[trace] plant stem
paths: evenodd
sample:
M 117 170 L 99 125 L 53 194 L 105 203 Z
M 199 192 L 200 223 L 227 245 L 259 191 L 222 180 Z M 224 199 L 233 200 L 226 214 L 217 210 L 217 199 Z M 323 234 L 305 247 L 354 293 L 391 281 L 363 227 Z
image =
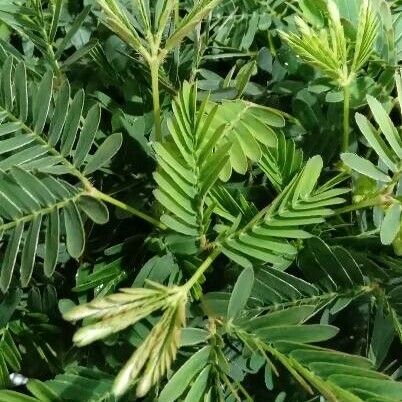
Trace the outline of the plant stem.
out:
M 198 281 L 203 274 L 220 254 L 221 250 L 218 246 L 204 261 L 198 268 L 194 274 L 192 276 L 183 286 L 184 290 L 188 291 L 187 292 L 191 290 L 191 289 Z
M 47 206 L 39 210 L 31 212 L 16 219 L 10 222 L 6 223 L 0 223 L 0 232 L 3 233 L 16 227 L 22 224 L 32 221 L 35 217 L 49 215 L 53 210 L 63 209 L 67 205 L 72 202 L 77 202 L 82 196 L 87 194 L 86 190 L 78 193 L 73 196 L 62 200 L 51 205 L 47 205 Z
M 117 207 L 132 214 L 165 231 L 166 226 L 158 220 L 146 214 L 135 208 L 104 193 L 94 188 L 92 188 L 90 195 L 100 200 L 104 201 Z
M 350 122 L 350 89 L 349 84 L 347 84 L 343 86 L 344 103 L 343 104 L 343 146 L 342 148 L 343 152 L 348 152 L 349 148 L 349 144 Z
M 160 142 L 162 141 L 161 126 L 160 102 L 159 85 L 159 67 L 160 63 L 158 57 L 152 57 L 149 64 L 150 68 L 151 78 L 152 91 L 153 105 L 154 118 L 155 130 L 155 137 L 156 141 Z
M 375 206 L 380 205 L 384 202 L 383 201 L 380 196 L 376 196 L 376 197 L 365 200 L 358 203 L 341 208 L 338 209 L 334 211 L 334 215 L 339 215 L 345 213 L 351 212 L 366 208 Z

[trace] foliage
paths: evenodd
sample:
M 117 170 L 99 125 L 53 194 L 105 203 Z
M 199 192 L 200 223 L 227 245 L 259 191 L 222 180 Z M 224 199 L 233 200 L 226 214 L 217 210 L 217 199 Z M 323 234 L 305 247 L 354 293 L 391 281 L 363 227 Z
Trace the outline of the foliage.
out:
M 0 0 L 0 402 L 238 401 L 402 402 L 400 345 L 402 341 L 402 139 L 401 135 L 402 77 L 399 69 L 401 5 L 393 0 L 360 0 L 352 3 L 341 0 L 235 0 L 132 0 Z

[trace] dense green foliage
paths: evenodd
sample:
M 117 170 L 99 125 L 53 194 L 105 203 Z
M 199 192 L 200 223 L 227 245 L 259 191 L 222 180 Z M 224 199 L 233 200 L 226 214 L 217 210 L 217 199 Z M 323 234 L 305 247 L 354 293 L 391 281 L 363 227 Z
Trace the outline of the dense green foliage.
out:
M 0 0 L 0 402 L 113 402 L 118 401 L 201 402 L 270 401 L 281 402 L 402 402 L 402 75 L 397 65 L 402 61 L 402 2 L 391 0 Z

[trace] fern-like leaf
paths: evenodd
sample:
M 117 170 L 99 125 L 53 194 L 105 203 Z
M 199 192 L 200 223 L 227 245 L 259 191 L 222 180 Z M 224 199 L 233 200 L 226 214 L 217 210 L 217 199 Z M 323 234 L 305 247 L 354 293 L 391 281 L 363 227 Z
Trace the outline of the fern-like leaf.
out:
M 370 0 L 362 0 L 359 17 L 359 22 L 356 39 L 352 68 L 353 71 L 358 71 L 363 67 L 368 60 L 373 50 L 373 49 L 377 35 L 378 27 L 378 20 L 370 4 Z
M 338 8 L 336 4 L 333 0 L 328 0 L 327 4 L 328 12 L 328 27 L 320 30 L 312 28 L 303 20 L 299 17 L 295 18 L 299 33 L 289 33 L 281 32 L 281 36 L 297 54 L 307 62 L 315 66 L 327 76 L 334 80 L 341 86 L 348 86 L 357 73 L 366 63 L 373 52 L 374 43 L 377 37 L 378 29 L 378 22 L 372 6 L 370 0 L 366 0 L 362 1 L 360 10 L 357 34 L 355 42 L 352 45 L 350 40 L 346 35 L 341 20 Z
M 263 210 L 242 228 L 229 228 L 226 237 L 221 242 L 224 252 L 227 256 L 243 266 L 250 266 L 251 261 L 260 261 L 278 266 L 287 265 L 294 258 L 297 253 L 296 247 L 290 243 L 287 239 L 304 239 L 310 237 L 309 233 L 303 230 L 303 226 L 318 224 L 324 222 L 325 218 L 331 215 L 333 211 L 328 207 L 344 202 L 339 196 L 345 193 L 346 189 L 329 189 L 324 186 L 316 188 L 317 183 L 322 167 L 322 160 L 318 156 L 309 160 L 304 168 L 288 185 L 269 207 Z
M 242 341 L 245 347 L 262 355 L 270 366 L 273 371 L 278 372 L 270 358 L 281 363 L 307 391 L 313 395 L 314 389 L 329 401 L 342 401 L 355 402 L 365 400 L 367 395 L 383 400 L 398 401 L 402 387 L 400 383 L 393 380 L 387 375 L 375 371 L 372 362 L 365 358 L 310 345 L 333 338 L 338 331 L 335 327 L 327 325 L 306 323 L 312 316 L 316 310 L 316 301 L 312 297 L 310 305 L 285 306 L 280 310 L 261 314 L 261 309 L 253 310 L 247 309 L 242 311 L 235 317 L 223 318 L 225 329 L 232 336 L 236 337 Z M 351 264 L 352 259 L 349 255 L 345 262 L 345 253 L 340 249 L 336 249 L 334 254 L 322 241 L 316 240 L 313 249 L 318 253 L 322 253 L 322 257 L 330 257 L 329 261 L 320 261 L 320 266 L 332 267 L 327 278 L 334 278 L 334 283 L 343 285 L 344 279 L 340 279 L 336 268 L 330 266 L 334 263 L 343 269 L 349 279 L 354 277 L 358 273 L 356 286 L 361 285 L 363 278 L 356 263 Z M 240 301 L 240 296 L 244 302 L 251 292 L 244 293 L 244 289 L 250 289 L 249 284 L 250 278 L 245 279 L 246 283 L 241 283 L 243 276 L 239 276 L 231 296 L 228 311 L 230 311 L 230 305 Z M 293 288 L 293 292 L 299 290 L 294 286 L 298 280 L 288 283 L 284 281 L 280 288 Z M 336 254 L 342 260 L 343 264 L 334 260 Z M 311 270 L 315 264 L 309 261 Z M 306 288 L 304 283 L 301 288 Z
M 398 401 L 402 390 L 401 384 L 395 381 L 386 375 L 375 371 L 373 365 L 369 360 L 359 356 L 351 355 L 332 350 L 304 344 L 299 342 L 291 342 L 283 341 L 275 344 L 271 353 L 278 358 L 297 377 L 301 377 L 329 401 L 337 401 L 354 402 L 371 400 L 366 398 L 378 398 L 374 400 Z
M 329 77 L 336 81 L 343 79 L 342 60 L 337 59 L 337 53 L 339 34 L 336 36 L 330 37 L 327 32 L 317 32 L 299 17 L 294 18 L 300 33 L 300 35 L 294 32 L 288 33 L 281 32 L 281 35 L 295 52 L 306 61 L 319 69 Z M 332 23 L 336 25 L 336 21 Z
M 110 29 L 122 38 L 126 43 L 144 56 L 148 62 L 152 62 L 152 46 L 149 40 L 149 34 L 154 35 L 159 45 L 164 38 L 164 46 L 160 48 L 164 55 L 179 45 L 184 38 L 191 33 L 194 28 L 221 0 L 198 0 L 186 15 L 185 15 L 166 38 L 164 37 L 167 31 L 166 27 L 171 18 L 172 11 L 174 10 L 174 3 L 167 0 L 163 0 L 158 3 L 157 12 L 151 17 L 149 10 L 142 1 L 136 3 L 134 7 L 134 12 L 130 13 L 118 0 L 98 0 L 103 12 L 101 16 L 102 22 Z
M 266 266 L 258 267 L 255 271 L 254 284 L 250 293 L 252 304 L 248 306 L 250 311 L 259 311 L 263 309 L 269 311 L 279 311 L 285 308 L 301 306 L 313 306 L 315 312 L 325 307 L 334 313 L 340 311 L 353 300 L 363 295 L 372 293 L 376 287 L 367 283 L 360 268 L 359 264 L 347 250 L 339 246 L 330 247 L 319 238 L 314 237 L 305 241 L 305 248 L 299 253 L 297 261 L 305 279 L 293 275 L 271 267 Z M 229 301 L 229 293 L 216 293 L 212 292 L 204 295 L 203 302 L 208 314 L 212 316 L 219 316 L 228 309 Z
M 59 40 L 55 43 L 56 32 L 60 26 L 60 20 L 62 5 L 61 1 L 57 0 L 47 5 L 30 0 L 23 2 L 11 0 L 0 4 L 0 20 L 5 24 L 18 33 L 24 40 L 29 39 L 41 53 L 47 65 L 51 67 L 53 71 L 60 72 L 61 56 L 68 46 L 73 42 L 74 36 L 81 27 L 91 11 L 91 6 L 86 6 L 75 18 L 74 22 L 66 32 L 64 37 Z M 88 49 L 83 48 L 76 51 L 69 60 L 77 60 L 85 54 L 92 46 L 88 46 Z M 61 67 L 67 67 L 67 63 Z M 18 55 L 18 51 L 13 54 Z M 21 61 L 25 58 L 21 56 Z
M 37 87 L 32 91 L 28 90 L 28 82 L 25 64 L 20 62 L 14 67 L 14 61 L 11 56 L 5 62 L 1 73 L 0 124 L 0 169 L 6 171 L 15 165 L 27 170 L 59 175 L 66 174 L 74 175 L 84 184 L 88 184 L 86 166 L 93 159 L 99 157 L 98 151 L 92 156 L 90 152 L 93 148 L 100 120 L 100 109 L 97 104 L 92 107 L 85 118 L 82 115 L 85 99 L 84 91 L 80 90 L 70 100 L 70 85 L 66 80 L 57 94 L 57 98 L 53 100 L 53 75 L 50 71 L 46 73 Z M 116 134 L 110 137 L 117 146 L 121 145 L 121 134 Z M 108 162 L 112 154 L 98 164 L 97 169 Z M 52 121 L 48 127 L 48 120 Z
M 78 306 L 65 314 L 63 318 L 72 321 L 91 318 L 99 321 L 81 328 L 75 335 L 74 340 L 79 346 L 83 346 L 122 330 L 159 310 L 163 310 L 163 315 L 144 341 L 136 350 L 115 379 L 113 390 L 114 395 L 120 396 L 126 392 L 136 380 L 140 380 L 137 387 L 137 396 L 144 396 L 154 384 L 165 375 L 175 357 L 179 345 L 181 330 L 185 323 L 185 307 L 187 300 L 187 289 L 178 287 L 167 288 L 155 283 L 151 283 L 152 288 L 123 289 L 118 293 L 94 300 L 90 303 Z
M 84 228 L 80 210 L 85 213 L 93 220 L 98 223 L 105 223 L 108 219 L 108 211 L 103 203 L 91 197 L 86 190 L 78 189 L 65 182 L 48 175 L 37 176 L 19 167 L 12 167 L 9 173 L 0 172 L 0 199 L 2 205 L 0 209 L 0 232 L 6 243 L 2 262 L 0 278 L 0 286 L 3 293 L 7 290 L 10 284 L 18 258 L 21 251 L 20 270 L 21 286 L 27 286 L 32 275 L 38 245 L 41 240 L 42 229 L 44 229 L 44 256 L 43 267 L 45 275 L 51 276 L 56 265 L 63 226 L 65 231 L 67 250 L 72 257 L 78 258 L 83 251 L 85 242 Z
M 277 133 L 277 144 L 275 148 L 264 147 L 261 158 L 258 164 L 265 174 L 277 192 L 282 191 L 289 183 L 297 173 L 301 170 L 303 162 L 303 154 L 302 150 L 296 148 L 294 141 L 286 139 L 282 133 Z
M 209 215 L 206 206 L 206 198 L 210 189 L 218 179 L 220 173 L 228 158 L 229 143 L 218 144 L 224 129 L 222 125 L 215 128 L 211 128 L 211 122 L 216 112 L 216 108 L 210 112 L 210 116 L 206 120 L 202 119 L 208 100 L 204 101 L 198 111 L 196 103 L 196 87 L 185 83 L 183 88 L 173 105 L 174 117 L 168 124 L 172 140 L 162 144 L 157 142 L 154 146 L 159 167 L 154 176 L 158 186 L 154 193 L 156 198 L 167 211 L 161 218 L 162 222 L 171 229 L 182 234 L 199 238 L 205 233 Z
M 175 358 L 179 345 L 181 330 L 185 323 L 185 301 L 179 300 L 175 304 L 169 307 L 163 315 L 161 319 L 154 327 L 144 342 L 134 353 L 122 369 L 116 378 L 113 390 L 115 395 L 119 396 L 125 393 L 128 388 L 137 377 L 141 375 L 136 391 L 138 397 L 143 397 L 149 390 L 154 385 L 165 375 Z
M 224 125 L 225 127 L 221 137 L 221 142 L 227 142 L 231 144 L 230 152 L 230 157 L 219 176 L 226 181 L 230 178 L 233 170 L 241 174 L 245 174 L 248 168 L 248 161 L 257 162 L 262 158 L 264 146 L 271 147 L 276 147 L 276 134 L 274 129 L 284 127 L 285 121 L 283 114 L 277 110 L 272 108 L 266 107 L 242 100 L 224 101 L 217 106 L 211 102 L 207 107 L 207 115 L 206 120 L 210 118 L 213 109 L 214 117 L 211 123 L 211 130 L 215 130 Z
M 104 224 L 108 219 L 108 211 L 105 205 L 94 197 L 93 188 L 87 176 L 108 163 L 121 145 L 121 134 L 111 135 L 100 145 L 95 153 L 90 154 L 95 142 L 100 120 L 100 109 L 97 104 L 90 108 L 85 118 L 82 115 L 85 97 L 83 91 L 79 91 L 70 100 L 70 88 L 67 80 L 62 86 L 54 100 L 53 93 L 53 75 L 50 71 L 45 74 L 38 85 L 28 83 L 26 68 L 24 62 L 19 62 L 15 67 L 13 58 L 9 57 L 5 62 L 1 73 L 0 92 L 0 198 L 0 234 L 5 238 L 0 278 L 0 289 L 5 292 L 9 287 L 16 265 L 20 267 L 21 284 L 26 287 L 31 278 L 39 244 L 44 244 L 44 253 L 43 266 L 45 275 L 50 276 L 53 272 L 57 262 L 61 239 L 65 236 L 67 252 L 74 258 L 78 258 L 84 250 L 85 240 L 83 221 L 80 210 L 96 223 Z M 74 176 L 78 182 L 78 187 L 73 186 L 59 177 L 67 174 Z

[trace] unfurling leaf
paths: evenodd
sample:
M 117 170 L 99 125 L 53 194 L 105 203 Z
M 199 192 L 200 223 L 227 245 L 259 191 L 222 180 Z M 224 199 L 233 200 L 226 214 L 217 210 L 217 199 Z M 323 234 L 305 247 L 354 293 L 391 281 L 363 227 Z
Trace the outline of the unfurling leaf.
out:
M 151 288 L 128 289 L 121 289 L 119 293 L 110 295 L 76 307 L 63 315 L 66 320 L 73 321 L 90 318 L 98 322 L 84 326 L 74 336 L 74 342 L 79 346 L 84 346 L 122 330 L 149 316 L 156 311 L 163 311 L 162 316 L 145 340 L 136 350 L 117 376 L 113 388 L 113 393 L 117 396 L 122 396 L 138 379 L 137 394 L 140 397 L 145 395 L 153 385 L 163 377 L 174 360 L 180 343 L 181 330 L 185 324 L 185 310 L 187 298 L 187 290 L 179 287 L 167 288 L 160 285 L 151 283 Z
M 117 376 L 114 384 L 113 391 L 116 396 L 123 395 L 138 377 L 139 379 L 136 391 L 137 397 L 143 397 L 156 382 L 164 376 L 174 360 L 179 346 L 182 327 L 185 325 L 185 299 L 178 299 L 176 304 L 169 306 L 164 313 L 160 320 L 154 327 L 143 343 L 134 353 Z

